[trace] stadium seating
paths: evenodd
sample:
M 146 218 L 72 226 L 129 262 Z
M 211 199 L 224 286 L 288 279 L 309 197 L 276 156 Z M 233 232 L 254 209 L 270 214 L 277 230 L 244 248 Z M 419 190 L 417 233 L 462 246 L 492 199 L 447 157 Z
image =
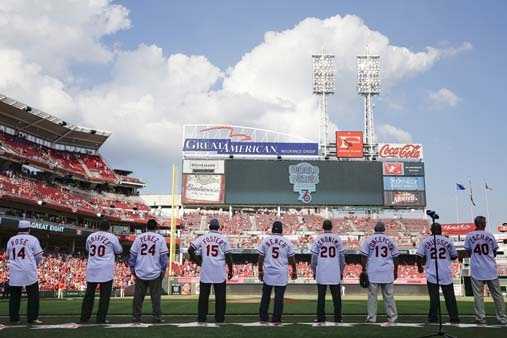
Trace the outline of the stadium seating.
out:
M 116 183 L 120 180 L 109 167 L 103 158 L 99 155 L 77 153 L 52 149 L 29 141 L 20 136 L 16 136 L 0 131 L 0 143 L 5 153 L 1 155 L 9 158 L 26 162 L 55 171 L 60 171 L 96 182 L 112 183 Z

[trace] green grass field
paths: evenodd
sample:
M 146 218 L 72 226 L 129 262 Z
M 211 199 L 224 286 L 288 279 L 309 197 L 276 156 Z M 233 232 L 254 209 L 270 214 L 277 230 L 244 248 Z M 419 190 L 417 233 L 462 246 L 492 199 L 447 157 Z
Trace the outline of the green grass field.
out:
M 311 322 L 314 318 L 315 300 L 286 298 L 284 323 L 299 323 L 280 327 L 242 327 L 231 323 L 257 322 L 258 298 L 243 297 L 230 299 L 228 303 L 226 322 L 231 324 L 216 328 L 178 328 L 170 323 L 195 322 L 196 302 L 195 298 L 186 297 L 165 297 L 162 308 L 167 325 L 146 327 L 126 328 L 110 328 L 92 325 L 75 329 L 32 329 L 25 326 L 0 330 L 0 337 L 114 337 L 166 337 L 242 337 L 328 337 L 418 337 L 436 330 L 436 326 L 412 327 L 383 327 L 375 325 L 359 325 L 352 327 L 314 327 L 302 324 Z M 46 324 L 76 323 L 79 319 L 81 299 L 68 299 L 66 300 L 41 300 L 41 318 Z M 420 298 L 399 298 L 397 302 L 401 323 L 425 323 L 428 302 Z M 486 328 L 482 327 L 464 328 L 448 326 L 445 331 L 459 337 L 504 337 L 507 327 L 497 328 Z M 361 323 L 365 320 L 366 300 L 348 297 L 343 301 L 344 323 Z M 112 299 L 108 318 L 112 324 L 129 323 L 131 316 L 132 299 Z M 459 308 L 463 323 L 473 323 L 472 301 L 464 299 L 459 301 Z M 3 299 L 0 303 L 0 323 L 7 325 L 8 302 Z M 143 320 L 147 323 L 151 322 L 150 310 L 151 304 L 148 298 L 145 304 Z M 379 300 L 379 322 L 385 321 L 383 305 Z M 489 316 L 494 314 L 493 303 L 486 303 Z M 494 317 L 488 317 L 488 324 L 496 325 Z M 332 304 L 328 301 L 327 308 L 329 314 L 332 310 Z M 210 312 L 213 313 L 214 304 L 210 304 Z M 213 322 L 213 317 L 209 316 L 209 322 Z M 25 309 L 25 304 L 22 304 L 22 313 Z M 448 319 L 444 315 L 444 322 Z

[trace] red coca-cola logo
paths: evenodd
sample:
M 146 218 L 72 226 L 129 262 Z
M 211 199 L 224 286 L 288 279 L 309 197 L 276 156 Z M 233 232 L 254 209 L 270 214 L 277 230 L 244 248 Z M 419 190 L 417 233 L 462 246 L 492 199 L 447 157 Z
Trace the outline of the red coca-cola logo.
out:
M 417 144 L 385 144 L 380 147 L 379 154 L 380 157 L 389 158 L 415 159 L 422 159 L 422 146 Z

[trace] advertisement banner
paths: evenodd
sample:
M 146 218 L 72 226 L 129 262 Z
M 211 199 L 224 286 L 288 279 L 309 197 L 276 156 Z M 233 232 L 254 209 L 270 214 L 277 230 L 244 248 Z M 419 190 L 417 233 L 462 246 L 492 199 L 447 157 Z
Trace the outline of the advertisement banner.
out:
M 297 156 L 316 156 L 319 154 L 318 143 L 296 143 L 264 142 L 234 141 L 227 139 L 185 139 L 183 150 L 185 152 L 203 152 L 221 155 L 264 155 Z
M 336 131 L 336 156 L 339 158 L 362 158 L 364 154 L 363 153 L 363 131 Z
M 224 203 L 224 175 L 215 175 L 201 174 L 197 175 L 191 174 L 183 174 L 182 204 L 220 204 Z
M 503 224 L 498 226 L 497 228 L 498 232 L 502 232 L 503 233 L 507 232 L 507 223 L 505 223 Z
M 419 191 L 425 191 L 425 184 L 424 177 L 401 177 L 389 176 L 384 178 L 384 190 L 398 190 Z
M 200 173 L 217 174 L 224 174 L 224 160 L 200 160 L 188 159 L 183 161 L 183 173 L 186 174 Z
M 403 176 L 405 172 L 404 167 L 404 163 L 402 162 L 384 162 L 383 165 L 383 175 L 386 176 Z
M 465 235 L 473 231 L 475 231 L 475 225 L 472 223 L 456 223 L 454 224 L 442 224 L 442 233 L 445 235 Z
M 384 194 L 385 205 L 391 207 L 424 207 L 426 203 L 425 196 L 424 192 L 418 191 L 385 191 Z
M 425 174 L 424 163 L 422 162 L 405 162 L 404 165 L 404 175 L 407 176 L 424 176 Z
M 382 143 L 378 145 L 379 156 L 380 160 L 387 159 L 399 161 L 417 161 L 423 159 L 423 148 L 421 144 L 400 144 L 386 143 Z

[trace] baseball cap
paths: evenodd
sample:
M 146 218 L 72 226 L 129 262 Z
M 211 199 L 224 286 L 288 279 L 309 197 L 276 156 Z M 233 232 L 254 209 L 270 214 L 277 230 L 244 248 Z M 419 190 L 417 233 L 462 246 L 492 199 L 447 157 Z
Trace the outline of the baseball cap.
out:
M 29 229 L 31 224 L 30 223 L 29 221 L 25 220 L 20 220 L 18 224 L 18 229 L 20 230 L 24 230 Z
M 218 230 L 220 228 L 219 221 L 216 219 L 211 219 L 209 223 L 209 229 L 212 230 Z

